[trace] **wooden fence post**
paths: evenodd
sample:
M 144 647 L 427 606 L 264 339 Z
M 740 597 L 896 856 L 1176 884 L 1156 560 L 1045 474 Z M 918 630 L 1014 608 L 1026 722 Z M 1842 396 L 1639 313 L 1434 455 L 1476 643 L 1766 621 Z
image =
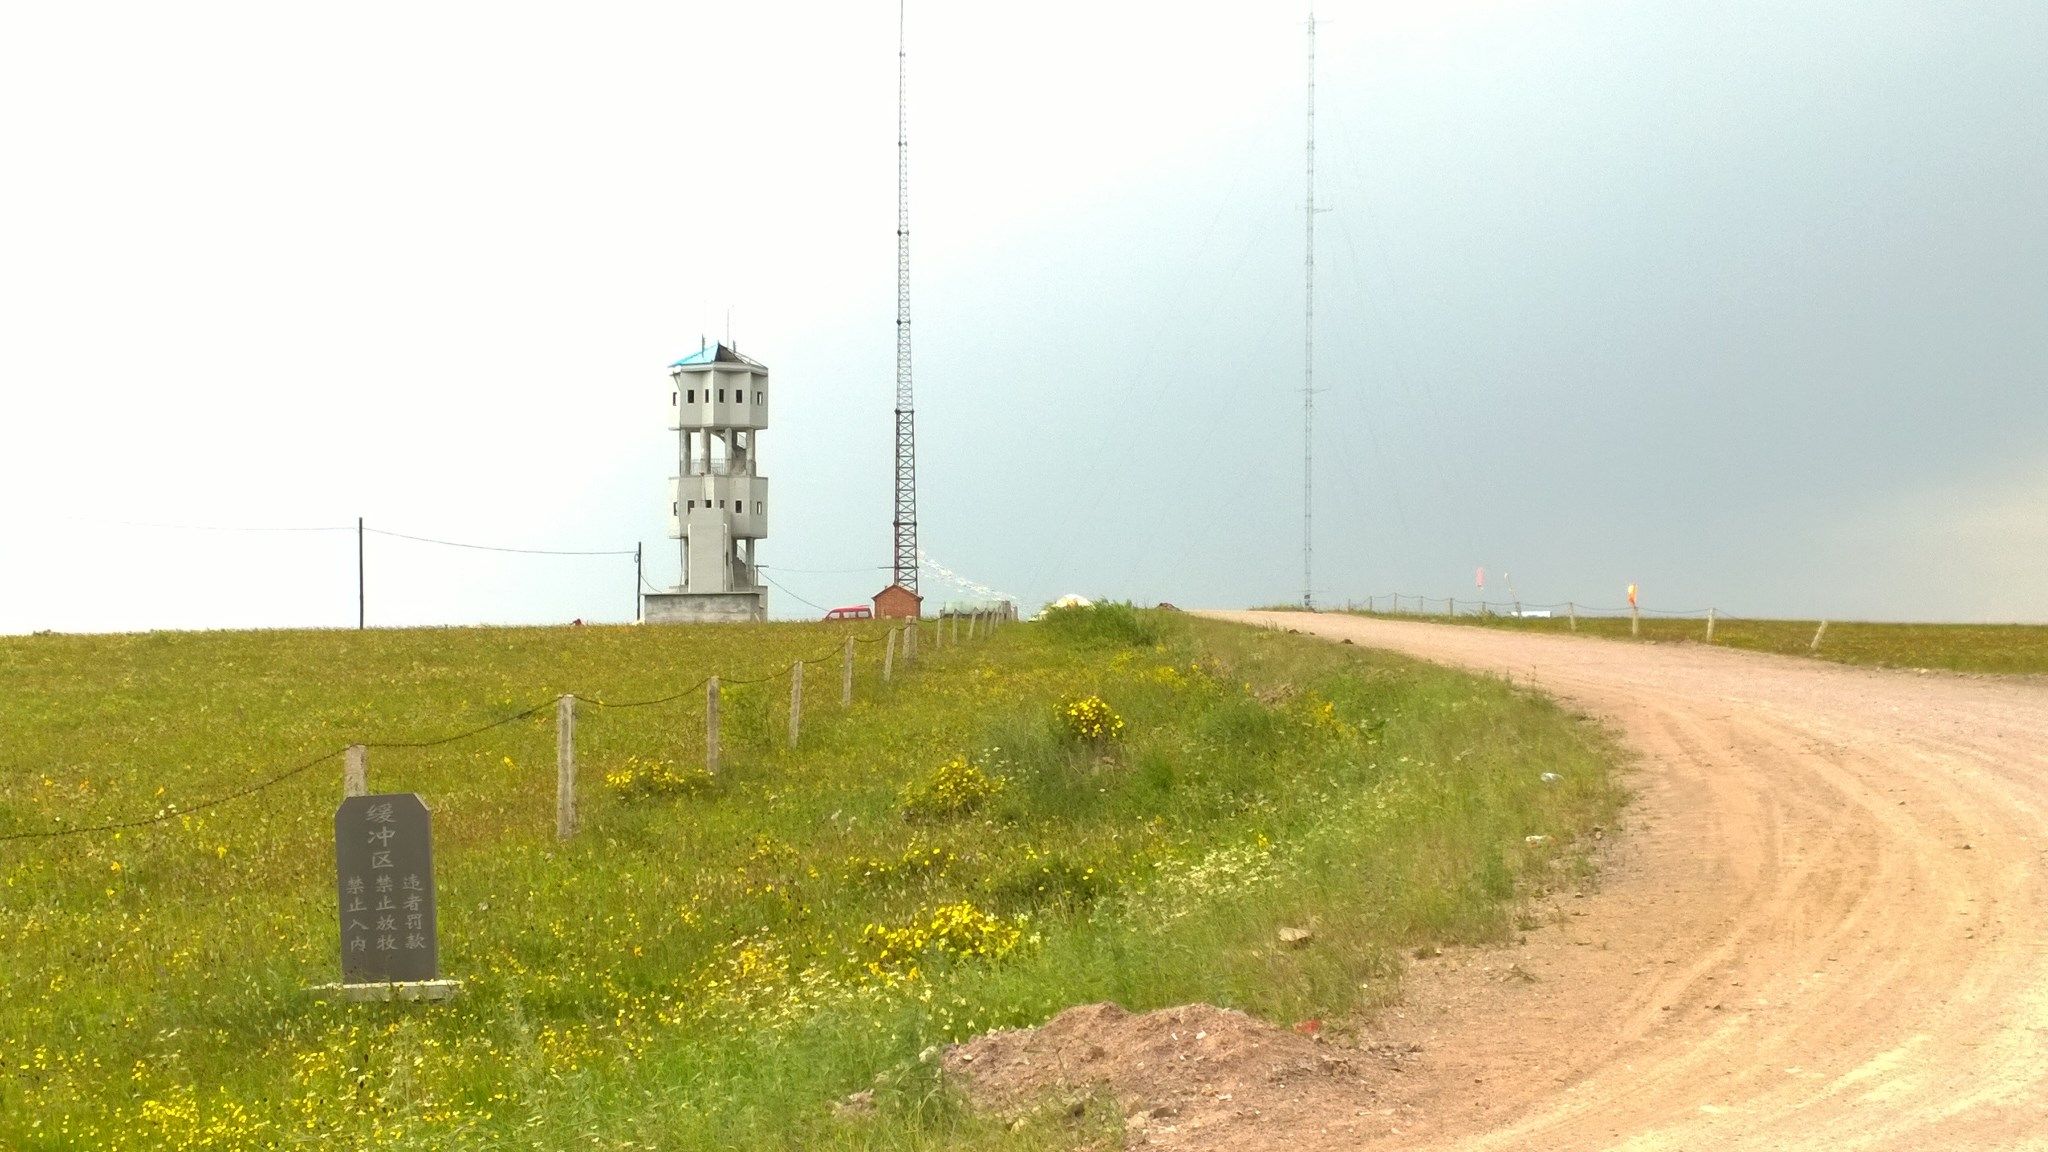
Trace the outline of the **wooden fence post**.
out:
M 914 664 L 917 656 L 918 639 L 921 631 L 921 618 L 912 618 L 905 628 L 903 653 L 906 666 Z
M 1568 613 L 1569 631 L 1576 632 L 1576 613 L 1575 602 L 1568 602 Z
M 796 747 L 799 741 L 802 706 L 802 695 L 804 664 L 800 659 L 792 663 L 791 680 L 788 741 L 792 748 Z
M 565 841 L 573 836 L 576 829 L 574 739 L 575 699 L 574 695 L 564 695 L 558 698 L 557 715 L 557 757 L 558 765 L 557 838 Z
M 1821 620 L 1809 646 L 1809 652 L 1817 652 L 1820 646 L 1827 627 L 1827 620 Z
M 849 634 L 844 645 L 842 667 L 842 707 L 850 707 L 853 697 L 854 666 L 855 656 L 855 639 Z
M 344 771 L 344 797 L 367 795 L 367 750 L 363 744 L 351 744 L 346 748 Z
M 884 684 L 890 683 L 892 679 L 894 661 L 897 645 L 898 629 L 893 626 L 889 629 L 886 641 L 882 671 L 882 680 Z
M 718 677 L 714 676 L 707 681 L 706 714 L 706 767 L 708 775 L 716 777 L 720 769 L 720 682 Z
M 1715 628 L 1716 616 L 1716 612 L 1714 608 L 1710 607 L 1707 614 L 1707 618 L 1705 642 L 1710 645 L 1713 643 L 1713 637 Z
M 959 627 L 960 617 L 957 612 L 952 616 L 951 625 L 952 633 L 949 641 L 952 645 L 957 646 L 959 639 Z
M 1638 608 L 1632 603 L 1630 607 L 1631 617 L 1631 636 L 1635 637 L 1639 635 L 1640 616 Z
M 1448 617 L 1456 617 L 1455 604 L 1455 597 L 1447 597 L 1447 609 L 1446 613 Z

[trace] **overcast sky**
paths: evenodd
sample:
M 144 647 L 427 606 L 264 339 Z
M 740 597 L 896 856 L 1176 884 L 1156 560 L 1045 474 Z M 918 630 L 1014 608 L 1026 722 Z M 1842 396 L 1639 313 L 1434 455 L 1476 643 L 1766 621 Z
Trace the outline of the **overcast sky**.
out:
M 760 455 L 775 494 L 764 558 L 777 616 L 864 599 L 884 582 L 890 536 L 896 11 L 893 3 L 584 5 L 550 16 L 508 5 L 15 5 L 0 21 L 0 485 L 0 631 L 354 624 L 354 532 L 206 532 L 136 525 L 372 527 L 492 545 L 605 550 L 646 542 L 652 579 L 675 580 L 675 544 L 665 539 L 667 362 L 726 332 L 773 371 L 778 397 Z M 1844 617 L 2048 620 L 2048 5 L 2014 2 L 1469 3 L 1327 3 L 1320 8 L 1315 594 L 1326 603 L 1391 591 L 1470 597 L 1481 564 L 1492 594 L 1615 605 L 1633 580 L 1648 607 Z M 934 560 L 1033 604 L 1066 591 L 1219 607 L 1300 599 L 1304 10 L 1267 3 L 1096 3 L 910 5 L 916 339 L 923 545 Z M 470 552 L 371 536 L 368 615 L 373 625 L 631 618 L 633 561 Z

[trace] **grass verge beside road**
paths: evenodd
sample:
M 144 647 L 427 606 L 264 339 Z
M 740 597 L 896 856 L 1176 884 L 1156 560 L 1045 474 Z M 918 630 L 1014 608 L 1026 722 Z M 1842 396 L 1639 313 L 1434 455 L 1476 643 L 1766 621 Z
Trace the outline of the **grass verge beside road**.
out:
M 937 651 L 884 687 L 867 647 L 855 706 L 840 710 L 834 676 L 813 679 L 802 747 L 783 747 L 786 682 L 729 690 L 721 778 L 701 778 L 701 700 L 579 717 L 584 830 L 568 843 L 553 839 L 553 710 L 454 745 L 372 756 L 372 790 L 419 790 L 434 811 L 443 969 L 468 989 L 444 1005 L 346 1004 L 304 990 L 336 974 L 331 837 L 338 764 L 238 802 L 134 831 L 0 845 L 0 1147 L 255 1148 L 323 1140 L 354 1146 L 442 1148 L 1043 1148 L 1099 1137 L 1115 1115 L 1048 1113 L 1018 1128 L 968 1113 L 937 1078 L 931 1047 L 1103 998 L 1137 1009 L 1206 1000 L 1285 1022 L 1369 1009 L 1395 994 L 1404 949 L 1503 938 L 1521 897 L 1584 869 L 1584 834 L 1619 805 L 1612 750 L 1597 731 L 1527 691 L 1361 648 L 1108 605 L 1007 628 L 986 643 Z M 8 638 L 0 647 L 0 833 L 129 815 L 229 790 L 258 770 L 349 739 L 455 732 L 564 690 L 624 699 L 663 695 L 708 674 L 781 668 L 844 635 L 821 625 Z M 1280 926 L 1311 928 L 1308 947 L 1278 947 Z M 831 1106 L 871 1088 L 872 1106 Z
M 1855 665 L 1977 673 L 2033 675 L 2048 674 L 2048 624 L 1942 624 L 1830 621 L 1818 650 L 1810 647 L 1820 621 L 1723 618 L 1715 621 L 1713 645 L 1821 659 Z M 1642 617 L 1639 636 L 1632 636 L 1628 617 L 1581 615 L 1577 621 L 1577 634 L 1649 642 L 1705 642 L 1706 618 Z M 1540 632 L 1566 633 L 1573 629 L 1562 610 L 1548 618 L 1461 613 L 1457 616 L 1355 611 L 1351 615 Z M 1292 606 L 1273 610 L 1300 610 Z

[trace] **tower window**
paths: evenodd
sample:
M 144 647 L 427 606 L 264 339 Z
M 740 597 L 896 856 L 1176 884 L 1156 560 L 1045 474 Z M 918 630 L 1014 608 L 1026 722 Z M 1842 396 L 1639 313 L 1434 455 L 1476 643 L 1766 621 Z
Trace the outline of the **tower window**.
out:
M 672 390 L 672 406 L 678 405 L 679 400 L 679 393 Z
M 687 400 L 691 403 L 695 403 L 695 389 L 690 389 L 687 393 Z
M 679 506 L 677 503 L 672 502 L 672 515 L 678 514 Z
M 718 402 L 724 403 L 726 398 L 725 394 L 726 390 L 722 388 L 718 390 Z
M 757 405 L 765 403 L 765 393 L 756 391 L 756 401 L 755 402 Z
M 756 501 L 754 510 L 757 515 L 761 514 L 763 510 L 763 505 L 761 501 Z
M 690 510 L 694 511 L 696 501 L 693 499 L 688 502 Z

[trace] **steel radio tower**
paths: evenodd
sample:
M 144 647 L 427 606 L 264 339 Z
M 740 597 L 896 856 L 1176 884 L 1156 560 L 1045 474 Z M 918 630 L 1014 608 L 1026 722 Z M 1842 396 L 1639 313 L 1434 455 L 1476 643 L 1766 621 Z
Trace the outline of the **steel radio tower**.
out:
M 899 0 L 899 25 L 898 270 L 895 430 L 895 470 L 893 566 L 893 582 L 914 594 L 918 589 L 918 552 L 916 518 L 915 424 L 913 399 L 910 276 L 910 230 L 908 172 L 906 55 L 904 33 L 904 0 Z
M 1302 525 L 1303 577 L 1302 606 L 1313 609 L 1312 542 L 1314 308 L 1314 218 L 1317 212 L 1315 205 L 1315 18 L 1311 9 L 1307 23 L 1308 50 L 1305 231 L 1305 333 L 1303 401 L 1303 516 Z

